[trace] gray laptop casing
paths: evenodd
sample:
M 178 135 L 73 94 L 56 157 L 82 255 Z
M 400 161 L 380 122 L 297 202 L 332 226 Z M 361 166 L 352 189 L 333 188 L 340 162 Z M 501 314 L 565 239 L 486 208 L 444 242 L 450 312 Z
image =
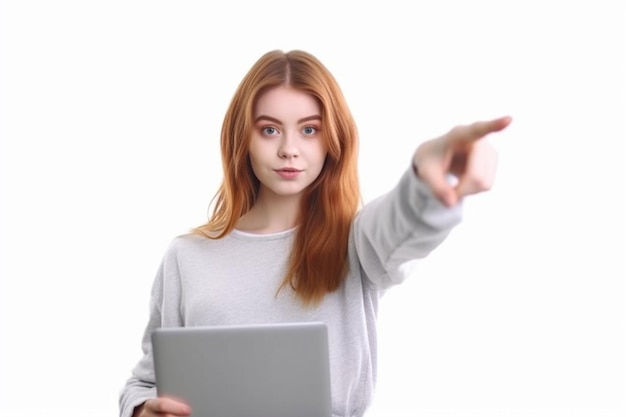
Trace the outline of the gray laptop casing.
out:
M 178 398 L 191 406 L 193 417 L 331 417 L 331 403 L 330 374 L 327 327 L 324 323 L 317 322 L 250 325 L 160 328 L 152 333 L 153 354 L 158 395 Z

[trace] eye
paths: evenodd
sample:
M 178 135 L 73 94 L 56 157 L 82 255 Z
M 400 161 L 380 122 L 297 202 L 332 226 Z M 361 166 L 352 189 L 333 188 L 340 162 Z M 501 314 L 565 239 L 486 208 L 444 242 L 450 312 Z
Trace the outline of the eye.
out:
M 318 132 L 318 128 L 314 126 L 307 126 L 303 128 L 303 133 L 308 136 L 314 135 Z
M 271 126 L 266 126 L 261 129 L 261 131 L 264 135 L 269 136 L 275 135 L 279 132 L 278 131 L 275 127 Z

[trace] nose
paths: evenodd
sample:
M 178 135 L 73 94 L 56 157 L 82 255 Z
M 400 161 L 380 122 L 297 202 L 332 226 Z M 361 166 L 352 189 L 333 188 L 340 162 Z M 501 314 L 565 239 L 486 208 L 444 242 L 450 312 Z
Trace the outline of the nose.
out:
M 285 134 L 282 139 L 282 140 L 278 149 L 278 156 L 282 159 L 289 159 L 297 157 L 299 153 L 294 139 L 292 135 Z

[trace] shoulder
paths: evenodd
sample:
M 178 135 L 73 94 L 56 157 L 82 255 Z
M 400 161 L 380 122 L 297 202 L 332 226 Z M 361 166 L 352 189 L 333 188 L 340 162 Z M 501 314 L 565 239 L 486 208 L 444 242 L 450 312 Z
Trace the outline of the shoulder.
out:
M 191 233 L 182 234 L 174 237 L 169 243 L 166 249 L 165 254 L 165 259 L 179 258 L 183 255 L 193 253 L 200 251 L 206 251 L 207 247 L 213 240 L 195 233 Z
M 170 242 L 166 252 L 170 256 L 174 255 L 179 257 L 184 254 L 211 253 L 227 251 L 236 249 L 248 240 L 256 240 L 235 231 L 233 231 L 228 234 L 219 238 L 211 238 L 198 233 L 191 232 L 179 235 L 173 238 Z
M 175 252 L 186 248 L 196 246 L 200 244 L 205 241 L 209 239 L 194 233 L 186 233 L 174 237 L 170 242 L 168 248 L 168 252 L 173 251 Z

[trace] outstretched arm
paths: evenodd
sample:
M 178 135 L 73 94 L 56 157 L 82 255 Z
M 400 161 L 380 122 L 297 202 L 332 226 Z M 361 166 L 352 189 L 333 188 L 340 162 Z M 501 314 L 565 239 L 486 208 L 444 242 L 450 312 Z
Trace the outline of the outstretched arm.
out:
M 352 238 L 360 264 L 369 280 L 381 289 L 402 281 L 417 264 L 419 259 L 424 258 L 442 242 L 448 234 L 461 220 L 462 206 L 461 201 L 464 196 L 488 190 L 493 185 L 497 162 L 496 152 L 484 138 L 490 133 L 502 130 L 511 122 L 511 117 L 504 117 L 493 120 L 455 127 L 446 134 L 421 144 L 413 156 L 413 173 L 409 168 L 394 189 L 364 206 L 355 221 Z M 451 174 L 457 178 L 456 183 L 449 182 Z
M 419 146 L 414 155 L 413 162 L 414 168 L 422 181 L 427 184 L 437 198 L 445 205 L 449 207 L 454 206 L 465 196 L 482 192 L 490 189 L 494 183 L 497 164 L 497 155 L 495 150 L 485 138 L 489 134 L 503 130 L 512 122 L 511 117 L 506 116 L 488 121 L 481 121 L 468 125 L 463 125 L 455 127 L 442 136 L 428 141 Z M 450 173 L 458 179 L 457 184 L 451 184 L 447 178 Z

